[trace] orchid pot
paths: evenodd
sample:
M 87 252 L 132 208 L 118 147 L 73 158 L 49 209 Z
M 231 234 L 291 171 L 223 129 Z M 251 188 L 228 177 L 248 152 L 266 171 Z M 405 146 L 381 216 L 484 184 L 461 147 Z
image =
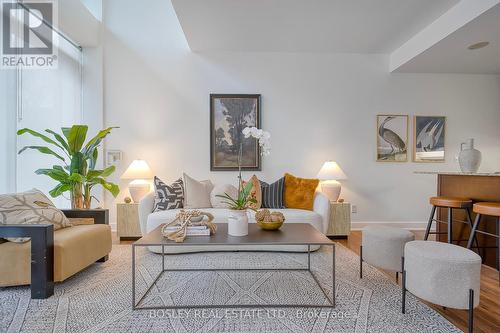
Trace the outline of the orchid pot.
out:
M 223 195 L 215 195 L 223 199 L 223 203 L 227 204 L 230 211 L 228 219 L 228 234 L 232 236 L 244 236 L 248 235 L 248 220 L 247 209 L 253 209 L 252 205 L 256 204 L 257 200 L 250 194 L 253 186 L 252 181 L 244 184 L 242 180 L 241 169 L 242 150 L 243 150 L 242 144 L 240 143 L 238 158 L 238 168 L 239 172 L 238 177 L 238 193 L 236 197 L 233 197 L 227 193 Z M 269 139 L 271 134 L 255 127 L 246 127 L 241 131 L 245 138 L 253 137 L 253 138 L 257 139 L 258 143 L 261 148 L 261 154 L 265 156 L 269 155 L 270 149 Z
M 248 235 L 248 219 L 247 210 L 235 210 L 231 209 L 229 214 L 228 221 L 228 234 L 232 236 L 244 236 Z

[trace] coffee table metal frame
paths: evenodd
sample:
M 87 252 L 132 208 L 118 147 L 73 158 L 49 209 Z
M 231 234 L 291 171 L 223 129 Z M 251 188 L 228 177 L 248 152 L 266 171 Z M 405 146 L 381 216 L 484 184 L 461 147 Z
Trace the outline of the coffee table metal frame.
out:
M 307 245 L 307 267 L 301 268 L 213 268 L 206 269 L 202 268 L 176 269 L 165 269 L 165 246 L 177 246 L 173 243 L 169 244 L 161 243 L 136 244 L 137 242 L 132 244 L 132 309 L 134 310 L 169 309 L 167 310 L 194 308 L 305 308 L 335 308 L 335 243 L 331 241 L 330 242 L 309 244 L 281 243 L 278 244 L 274 243 L 260 243 L 256 244 L 248 243 L 242 243 L 241 246 L 254 245 Z M 326 304 L 229 304 L 215 304 L 199 305 L 199 304 L 185 305 L 140 306 L 140 304 L 161 276 L 166 272 L 190 272 L 196 272 L 236 271 L 286 271 L 290 272 L 295 271 L 301 272 L 306 271 L 311 275 L 316 284 L 321 290 L 326 299 Z M 162 269 L 137 302 L 136 301 L 136 246 L 161 246 L 162 250 Z M 329 297 L 327 291 L 323 288 L 311 269 L 311 245 L 323 245 L 332 247 L 332 298 Z M 201 243 L 197 244 L 188 244 L 191 246 L 210 246 L 215 244 L 206 244 Z M 255 252 L 257 251 L 245 250 L 240 251 L 236 250 L 232 252 Z M 227 245 L 232 246 L 238 245 L 233 243 Z

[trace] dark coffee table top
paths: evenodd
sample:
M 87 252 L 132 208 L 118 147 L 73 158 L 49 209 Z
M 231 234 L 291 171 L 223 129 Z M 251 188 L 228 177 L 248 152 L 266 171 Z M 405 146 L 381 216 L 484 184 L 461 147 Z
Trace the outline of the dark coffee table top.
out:
M 262 230 L 256 223 L 249 223 L 249 235 L 239 237 L 228 235 L 227 227 L 227 223 L 217 223 L 217 231 L 215 235 L 207 236 L 189 236 L 181 243 L 177 243 L 162 236 L 161 232 L 162 224 L 134 243 L 132 245 L 145 246 L 161 245 L 176 246 L 183 246 L 204 245 L 208 246 L 233 245 L 333 245 L 334 243 L 311 225 L 306 223 L 285 223 L 279 230 L 273 231 L 268 231 Z

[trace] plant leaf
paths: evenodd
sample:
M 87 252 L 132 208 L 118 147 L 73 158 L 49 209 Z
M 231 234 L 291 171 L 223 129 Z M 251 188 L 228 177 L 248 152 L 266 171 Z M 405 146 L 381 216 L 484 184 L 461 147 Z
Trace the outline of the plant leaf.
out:
M 91 159 L 91 161 L 93 160 L 95 166 L 95 162 L 97 159 L 97 153 L 96 149 L 100 144 L 105 137 L 110 133 L 113 128 L 119 128 L 117 127 L 109 127 L 107 128 L 102 130 L 85 145 L 84 154 L 87 159 Z
M 111 166 L 107 168 L 106 168 L 103 170 L 89 170 L 87 173 L 87 178 L 90 180 L 96 177 L 107 177 L 112 174 L 115 170 L 115 166 Z
M 24 128 L 17 131 L 17 135 L 22 135 L 26 133 L 28 133 L 32 135 L 33 136 L 40 138 L 44 141 L 48 143 L 52 144 L 63 150 L 64 150 L 63 146 L 62 146 L 50 138 L 46 136 L 45 135 L 35 131 L 27 128 Z
M 68 184 L 58 184 L 55 188 L 49 191 L 49 193 L 52 197 L 56 197 L 67 191 L 70 191 L 72 188 L 72 186 Z
M 90 169 L 94 169 L 98 158 L 98 150 L 96 146 L 91 154 L 88 155 L 92 155 L 89 157 L 90 161 Z
M 71 161 L 70 168 L 70 174 L 77 173 L 81 175 L 86 175 L 87 163 L 82 153 L 81 152 L 77 152 L 73 154 Z
M 104 138 L 110 133 L 112 129 L 116 128 L 120 128 L 118 127 L 109 127 L 107 128 L 102 130 L 98 132 L 99 133 L 90 140 L 88 142 L 85 146 L 86 149 L 88 149 L 92 147 L 98 140 L 100 144 L 100 141 Z M 96 147 L 95 145 L 94 148 Z
M 229 200 L 234 203 L 237 204 L 238 200 L 237 202 L 237 199 L 234 199 L 226 193 L 223 194 L 225 195 L 216 195 L 216 197 L 218 197 Z
M 38 150 L 40 153 L 52 155 L 59 159 L 63 161 L 65 161 L 65 159 L 63 157 L 56 153 L 54 151 L 47 147 L 41 146 L 25 146 L 17 153 L 20 154 L 25 151 L 25 150 L 30 149 Z
M 35 171 L 35 174 L 40 175 L 46 175 L 55 180 L 65 184 L 69 183 L 69 178 L 68 180 L 69 175 L 64 171 L 59 169 L 54 168 L 52 169 L 39 169 Z
M 55 138 L 61 145 L 65 149 L 68 154 L 70 154 L 70 150 L 68 144 L 61 135 L 49 129 L 44 130 L 48 133 L 52 134 Z
M 101 185 L 107 190 L 115 197 L 119 194 L 120 190 L 118 185 L 114 184 L 115 183 L 107 182 L 105 179 L 98 177 L 92 180 L 93 183 L 99 184 Z
M 73 154 L 80 151 L 85 141 L 86 135 L 88 130 L 88 126 L 84 125 L 73 125 L 65 134 L 63 130 L 63 132 L 66 136 L 67 138 L 70 151 L 71 154 Z
M 74 183 L 82 183 L 86 180 L 85 176 L 84 176 L 80 174 L 75 172 L 76 173 L 72 173 L 67 179 Z

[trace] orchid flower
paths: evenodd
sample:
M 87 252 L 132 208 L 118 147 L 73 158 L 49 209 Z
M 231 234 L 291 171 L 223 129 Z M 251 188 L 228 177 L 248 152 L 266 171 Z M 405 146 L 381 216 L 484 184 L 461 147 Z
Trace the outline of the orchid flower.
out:
M 270 155 L 270 137 L 271 137 L 270 133 L 261 129 L 259 129 L 255 127 L 245 127 L 242 132 L 245 138 L 253 137 L 254 138 L 258 140 L 258 143 L 261 148 L 261 155 L 266 156 Z

